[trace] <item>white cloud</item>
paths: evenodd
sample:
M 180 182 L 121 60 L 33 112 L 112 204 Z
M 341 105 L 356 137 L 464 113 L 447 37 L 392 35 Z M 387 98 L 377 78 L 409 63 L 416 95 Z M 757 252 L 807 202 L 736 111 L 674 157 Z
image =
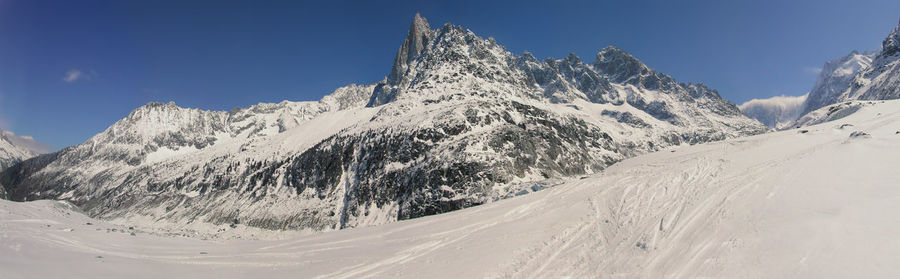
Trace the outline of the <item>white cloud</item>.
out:
M 26 135 L 20 136 L 16 135 L 14 132 L 6 130 L 2 130 L 2 135 L 6 137 L 13 145 L 26 149 L 36 154 L 43 154 L 51 152 L 57 149 L 49 145 L 37 141 L 31 136 Z
M 822 70 L 822 68 L 820 67 L 805 67 L 804 70 L 806 73 L 818 75 Z
M 84 71 L 80 69 L 71 69 L 66 73 L 62 79 L 64 82 L 71 83 L 72 83 L 79 80 L 91 79 L 90 78 L 93 73 L 93 70 L 89 73 Z

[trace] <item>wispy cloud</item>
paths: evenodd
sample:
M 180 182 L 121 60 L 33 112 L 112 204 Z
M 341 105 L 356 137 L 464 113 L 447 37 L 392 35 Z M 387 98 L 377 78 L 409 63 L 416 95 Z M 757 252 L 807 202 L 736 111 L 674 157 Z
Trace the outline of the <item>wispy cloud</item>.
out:
M 63 81 L 67 83 L 71 83 L 75 82 L 79 80 L 86 80 L 90 79 L 93 74 L 96 72 L 92 71 L 86 71 L 79 69 L 71 69 L 63 76 L 62 81 Z
M 805 73 L 817 75 L 822 71 L 822 68 L 820 67 L 805 67 L 804 70 Z

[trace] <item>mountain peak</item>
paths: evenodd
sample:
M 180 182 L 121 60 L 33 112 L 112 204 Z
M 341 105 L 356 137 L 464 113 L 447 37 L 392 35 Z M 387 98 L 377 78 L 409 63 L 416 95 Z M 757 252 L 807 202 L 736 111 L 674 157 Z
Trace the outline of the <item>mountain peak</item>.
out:
M 167 103 L 161 102 L 152 101 L 138 108 L 141 109 L 152 109 L 156 108 L 173 107 L 178 107 L 174 101 L 171 101 Z
M 581 59 L 575 54 L 571 52 L 570 52 L 566 58 L 564 59 L 570 63 L 574 64 L 578 64 L 582 63 Z
M 892 31 L 884 40 L 882 43 L 882 49 L 881 56 L 886 57 L 891 56 L 899 52 L 900 52 L 900 22 Z
M 411 28 L 416 27 L 423 27 L 427 30 L 428 29 L 430 29 L 429 23 L 427 22 L 426 18 L 422 17 L 420 13 L 416 13 L 414 16 L 413 22 Z
M 594 63 L 595 68 L 602 73 L 610 76 L 611 80 L 619 83 L 627 81 L 633 77 L 648 74 L 651 70 L 642 62 L 630 54 L 623 50 L 611 45 L 604 48 L 596 55 L 596 59 Z
M 408 31 L 407 35 L 396 56 L 390 73 L 385 82 L 381 84 L 376 88 L 369 101 L 369 106 L 375 106 L 389 102 L 392 100 L 397 92 L 395 87 L 403 83 L 404 79 L 408 79 L 405 74 L 407 73 L 411 65 L 424 50 L 428 42 L 433 36 L 431 28 L 427 20 L 418 13 L 416 13 Z
M 427 20 L 418 13 L 416 13 L 408 31 L 407 36 L 397 54 L 389 77 L 389 81 L 396 80 L 403 74 L 410 64 L 424 49 L 427 42 L 428 42 L 431 29 Z

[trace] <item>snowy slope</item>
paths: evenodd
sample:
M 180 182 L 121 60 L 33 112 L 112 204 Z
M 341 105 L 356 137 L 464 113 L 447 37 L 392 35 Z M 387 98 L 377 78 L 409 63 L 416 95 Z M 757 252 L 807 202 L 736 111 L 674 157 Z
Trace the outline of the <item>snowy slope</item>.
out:
M 862 71 L 871 67 L 873 58 L 877 55 L 877 52 L 860 53 L 855 50 L 848 55 L 825 63 L 812 89 L 809 94 L 802 111 L 801 115 L 828 105 L 836 103 L 849 98 L 850 88 L 856 76 Z
M 764 125 L 743 115 L 736 106 L 702 84 L 685 84 L 656 71 L 621 49 L 610 47 L 600 50 L 592 62 L 584 62 L 574 54 L 562 59 L 539 60 L 527 53 L 516 56 L 492 39 L 479 37 L 474 32 L 449 24 L 433 30 L 423 17 L 416 15 L 386 79 L 374 85 L 343 87 L 318 102 L 263 104 L 229 112 L 206 111 L 159 103 L 146 105 L 87 142 L 46 157 L 27 161 L 5 172 L 0 178 L 15 200 L 68 199 L 93 216 L 124 223 L 159 223 L 160 227 L 185 226 L 208 228 L 232 223 L 270 229 L 327 230 L 375 225 L 452 211 L 532 191 L 534 181 L 595 173 L 622 159 L 668 147 L 733 138 L 765 131 Z
M 4 131 L 0 130 L 0 140 L 0 170 L 6 169 L 8 167 L 23 160 L 27 159 L 35 155 L 28 150 L 15 145 L 8 139 Z
M 808 94 L 800 96 L 777 96 L 764 99 L 753 99 L 739 105 L 740 110 L 746 115 L 761 122 L 771 128 L 781 129 L 801 116 L 804 109 Z
M 454 212 L 384 225 L 275 240 L 202 240 L 195 237 L 163 236 L 87 218 L 72 207 L 55 201 L 18 202 L 0 201 L 0 254 L 0 267 L 6 278 L 88 277 L 93 278 L 149 278 L 172 277 L 211 278 L 278 277 L 341 278 L 577 277 L 676 278 L 874 278 L 900 273 L 900 244 L 895 240 L 900 231 L 896 213 L 900 211 L 900 173 L 894 169 L 900 162 L 900 100 L 873 103 L 840 120 L 806 127 L 804 133 L 792 130 L 691 146 L 684 146 L 627 159 L 595 175 L 563 180 L 561 186 Z

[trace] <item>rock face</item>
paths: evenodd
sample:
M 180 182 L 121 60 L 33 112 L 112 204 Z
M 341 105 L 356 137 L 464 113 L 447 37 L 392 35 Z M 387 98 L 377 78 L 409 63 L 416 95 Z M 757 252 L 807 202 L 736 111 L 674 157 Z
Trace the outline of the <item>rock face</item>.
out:
M 0 174 L 13 200 L 68 199 L 93 216 L 116 220 L 184 224 L 239 224 L 264 228 L 325 230 L 374 225 L 455 210 L 514 195 L 547 179 L 597 172 L 624 158 L 674 145 L 704 142 L 764 132 L 765 126 L 743 115 L 736 106 L 703 85 L 678 83 L 668 75 L 656 72 L 631 55 L 612 46 L 599 51 L 593 63 L 585 63 L 575 56 L 540 61 L 530 54 L 513 55 L 492 39 L 483 39 L 472 32 L 449 24 L 433 30 L 422 16 L 416 15 L 387 78 L 374 85 L 343 87 L 318 102 L 263 104 L 227 112 L 180 108 L 172 104 L 148 104 L 81 145 L 25 161 Z

